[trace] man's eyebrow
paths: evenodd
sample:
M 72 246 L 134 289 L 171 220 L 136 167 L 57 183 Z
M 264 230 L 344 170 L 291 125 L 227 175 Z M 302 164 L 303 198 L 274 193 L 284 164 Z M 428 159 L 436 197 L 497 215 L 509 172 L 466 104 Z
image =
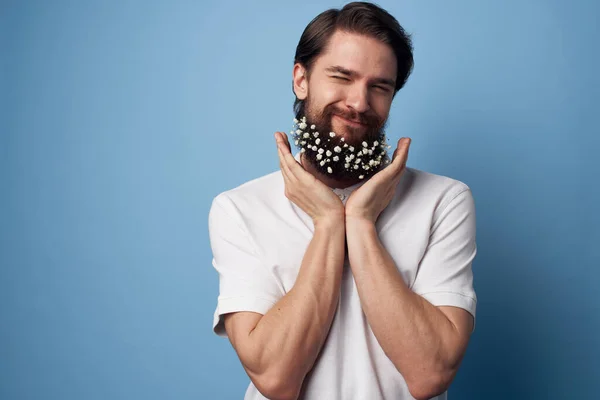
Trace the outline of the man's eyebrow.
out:
M 325 71 L 331 73 L 338 73 L 349 76 L 357 76 L 358 74 L 354 71 L 348 69 L 338 65 L 334 65 L 326 68 Z M 386 78 L 376 78 L 372 79 L 372 83 L 377 83 L 389 85 L 393 88 L 395 87 L 395 80 Z

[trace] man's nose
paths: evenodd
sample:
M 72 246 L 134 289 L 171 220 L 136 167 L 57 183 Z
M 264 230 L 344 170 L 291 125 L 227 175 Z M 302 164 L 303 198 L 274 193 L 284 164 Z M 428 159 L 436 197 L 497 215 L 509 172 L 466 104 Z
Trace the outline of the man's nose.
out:
M 368 94 L 368 90 L 364 87 L 357 85 L 355 85 L 349 89 L 346 98 L 346 105 L 354 110 L 359 113 L 364 113 L 370 109 Z

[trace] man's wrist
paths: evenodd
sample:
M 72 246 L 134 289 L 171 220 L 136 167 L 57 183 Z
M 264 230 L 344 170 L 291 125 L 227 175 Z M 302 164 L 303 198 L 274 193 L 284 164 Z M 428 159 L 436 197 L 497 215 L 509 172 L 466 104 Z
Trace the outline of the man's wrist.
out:
M 347 239 L 350 240 L 350 238 L 358 238 L 361 242 L 366 239 L 365 235 L 370 237 L 371 236 L 378 236 L 376 227 L 375 222 L 365 217 L 358 217 L 346 216 L 345 222 L 346 226 L 345 234 Z
M 375 228 L 375 222 L 369 218 L 364 216 L 352 215 L 346 215 L 345 221 L 347 228 L 368 229 Z
M 345 217 L 343 213 L 344 212 L 338 213 L 333 212 L 327 215 L 313 219 L 313 223 L 316 229 L 345 229 Z

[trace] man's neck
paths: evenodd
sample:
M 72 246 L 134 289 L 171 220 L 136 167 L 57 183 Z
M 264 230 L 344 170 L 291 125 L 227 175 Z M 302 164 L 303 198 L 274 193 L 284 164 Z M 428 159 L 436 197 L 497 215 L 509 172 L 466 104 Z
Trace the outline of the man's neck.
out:
M 309 162 L 305 159 L 303 154 L 300 154 L 301 163 L 305 170 L 313 175 L 313 176 L 326 185 L 331 188 L 335 188 L 342 189 L 352 186 L 362 181 L 357 179 L 353 180 L 344 180 L 342 181 L 331 178 L 320 172 Z

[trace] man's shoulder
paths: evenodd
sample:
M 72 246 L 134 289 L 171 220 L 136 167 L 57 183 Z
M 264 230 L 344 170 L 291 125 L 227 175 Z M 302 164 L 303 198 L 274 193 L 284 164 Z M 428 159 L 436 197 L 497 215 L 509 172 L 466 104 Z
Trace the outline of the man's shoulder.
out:
M 406 172 L 411 183 L 420 187 L 424 187 L 428 189 L 432 189 L 444 191 L 449 190 L 465 190 L 470 189 L 468 185 L 462 181 L 448 176 L 434 173 L 410 167 L 406 167 Z
M 464 182 L 454 178 L 447 176 L 430 172 L 407 166 L 402 181 L 401 185 L 399 185 L 398 195 L 402 195 L 402 193 L 410 193 L 416 204 L 431 204 L 437 209 L 442 209 L 457 196 L 463 192 L 471 190 L 469 186 Z
M 280 170 L 278 170 L 256 178 L 241 184 L 236 187 L 226 190 L 218 194 L 213 200 L 213 205 L 218 204 L 224 207 L 235 207 L 237 211 L 256 210 L 257 212 L 262 208 L 273 206 L 280 199 L 283 194 L 283 178 Z

